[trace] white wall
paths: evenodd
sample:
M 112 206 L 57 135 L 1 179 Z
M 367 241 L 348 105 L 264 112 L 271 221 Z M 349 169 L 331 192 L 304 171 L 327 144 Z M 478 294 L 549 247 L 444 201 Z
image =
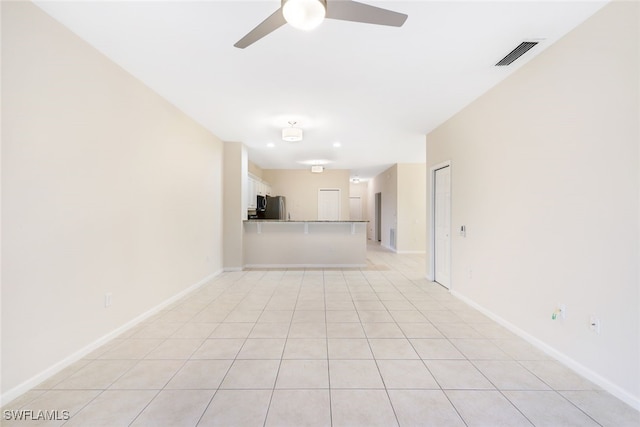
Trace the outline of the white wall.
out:
M 368 231 L 368 237 L 375 241 L 375 229 L 376 225 L 375 218 L 375 193 L 381 193 L 381 245 L 386 248 L 391 248 L 390 243 L 390 230 L 397 227 L 398 204 L 397 203 L 397 176 L 398 164 L 392 166 L 369 181 L 368 190 L 369 217 L 371 221 Z
M 322 188 L 341 189 L 341 211 L 340 220 L 349 220 L 349 171 L 327 169 L 322 173 L 312 173 L 309 169 L 297 170 L 264 169 L 262 178 L 270 184 L 274 195 L 285 196 L 287 210 L 293 220 L 318 220 L 318 190 Z
M 2 398 L 8 399 L 68 358 L 135 318 L 222 269 L 222 142 L 29 2 L 2 2 Z M 113 293 L 113 306 L 104 308 L 104 294 Z
M 427 136 L 427 167 L 450 159 L 452 163 L 452 228 L 467 225 L 467 238 L 452 233 L 452 288 L 457 294 L 497 316 L 560 354 L 563 360 L 639 408 L 640 389 L 639 200 L 640 187 L 639 162 L 639 8 L 637 2 L 613 2 L 550 48 Z M 551 321 L 551 315 L 559 302 L 567 305 L 567 320 Z M 603 326 L 599 336 L 589 331 L 588 324 L 590 314 L 598 315 Z

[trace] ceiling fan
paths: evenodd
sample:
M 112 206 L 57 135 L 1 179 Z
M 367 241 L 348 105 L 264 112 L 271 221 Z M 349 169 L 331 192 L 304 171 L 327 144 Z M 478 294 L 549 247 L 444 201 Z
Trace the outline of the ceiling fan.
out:
M 324 18 L 381 25 L 401 27 L 407 19 L 408 15 L 350 0 L 281 0 L 281 7 L 252 30 L 235 44 L 235 47 L 243 49 L 254 43 L 287 23 L 299 29 L 310 30 L 320 25 Z

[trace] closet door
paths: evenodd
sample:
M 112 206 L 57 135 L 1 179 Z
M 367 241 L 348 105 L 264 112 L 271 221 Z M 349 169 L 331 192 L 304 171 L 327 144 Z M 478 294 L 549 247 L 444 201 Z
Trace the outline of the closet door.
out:
M 450 230 L 451 202 L 450 167 L 447 166 L 440 169 L 436 170 L 434 175 L 435 181 L 434 214 L 435 248 L 435 275 L 434 280 L 449 289 L 450 285 Z
M 319 189 L 318 194 L 318 220 L 340 220 L 340 199 L 341 197 L 339 189 Z

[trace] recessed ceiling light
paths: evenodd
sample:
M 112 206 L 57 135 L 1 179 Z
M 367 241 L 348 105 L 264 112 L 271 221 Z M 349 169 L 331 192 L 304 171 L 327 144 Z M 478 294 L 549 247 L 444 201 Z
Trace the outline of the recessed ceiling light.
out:
M 337 148 L 341 147 L 341 143 L 339 142 L 334 142 L 333 145 L 333 147 Z
M 267 143 L 267 147 L 270 148 L 276 147 L 275 146 L 275 144 L 271 142 L 269 143 Z

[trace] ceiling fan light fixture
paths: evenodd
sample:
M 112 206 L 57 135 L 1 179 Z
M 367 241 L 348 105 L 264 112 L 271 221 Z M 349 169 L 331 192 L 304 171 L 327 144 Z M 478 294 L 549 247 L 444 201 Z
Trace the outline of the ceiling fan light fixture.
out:
M 295 28 L 307 31 L 311 30 L 319 26 L 325 18 L 326 12 L 326 0 L 283 0 L 282 9 L 283 16 L 288 23 Z

